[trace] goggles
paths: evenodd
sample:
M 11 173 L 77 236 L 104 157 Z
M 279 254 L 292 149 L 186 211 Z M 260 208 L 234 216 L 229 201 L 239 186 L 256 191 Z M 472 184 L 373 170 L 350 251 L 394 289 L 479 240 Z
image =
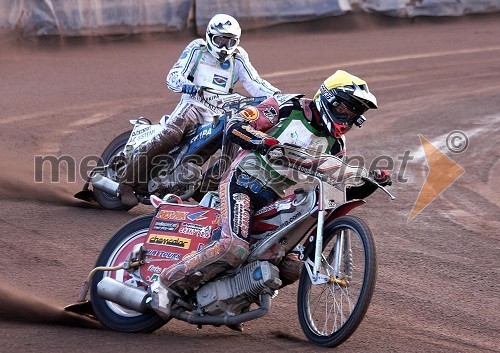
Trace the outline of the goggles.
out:
M 361 115 L 369 109 L 362 108 L 357 111 L 347 106 L 344 102 L 340 101 L 336 101 L 331 105 L 332 109 L 332 114 L 337 122 L 342 124 L 346 124 L 350 126 L 354 124 L 359 126 L 363 123 L 358 122 L 359 118 L 363 116 Z M 364 118 L 363 119 L 364 122 Z
M 236 46 L 238 41 L 237 38 L 232 38 L 219 35 L 216 35 L 212 37 L 212 41 L 216 47 L 221 48 L 225 47 L 226 49 L 230 49 L 235 46 Z
M 337 119 L 342 120 L 348 121 L 351 120 L 358 115 L 352 111 L 343 103 L 334 102 L 332 106 L 334 111 L 333 113 Z

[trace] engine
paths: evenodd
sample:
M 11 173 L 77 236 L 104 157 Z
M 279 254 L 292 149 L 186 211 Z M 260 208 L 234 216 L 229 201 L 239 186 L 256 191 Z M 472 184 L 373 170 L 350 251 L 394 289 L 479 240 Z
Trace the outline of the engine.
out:
M 199 184 L 202 178 L 202 168 L 194 163 L 188 162 L 178 166 L 174 171 L 170 171 L 169 168 L 164 168 L 159 171 L 158 176 L 152 178 L 148 184 L 148 189 L 149 193 L 163 196 L 168 193 L 179 195 L 185 194 L 191 186 Z
M 267 289 L 273 291 L 279 288 L 282 283 L 279 277 L 279 271 L 277 267 L 266 261 L 256 261 L 247 265 L 237 274 L 231 277 L 211 282 L 201 287 L 196 294 L 199 307 L 205 313 L 216 316 L 226 313 L 231 315 L 235 315 L 241 313 L 242 309 L 247 308 L 251 303 L 258 302 L 260 294 Z

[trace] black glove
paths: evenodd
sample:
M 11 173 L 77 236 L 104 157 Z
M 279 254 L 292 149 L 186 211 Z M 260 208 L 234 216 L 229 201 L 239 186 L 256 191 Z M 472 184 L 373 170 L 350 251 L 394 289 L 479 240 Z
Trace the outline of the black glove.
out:
M 372 171 L 370 171 L 370 175 L 379 185 L 384 186 L 388 186 L 392 185 L 392 179 L 389 171 L 386 170 L 376 169 Z
M 262 144 L 257 150 L 260 154 L 265 155 L 269 152 L 268 151 L 271 147 L 280 143 L 278 140 L 273 137 L 267 137 L 262 140 Z M 269 157 L 273 158 L 279 158 L 283 156 L 283 153 L 281 149 L 277 149 L 272 152 L 272 156 Z

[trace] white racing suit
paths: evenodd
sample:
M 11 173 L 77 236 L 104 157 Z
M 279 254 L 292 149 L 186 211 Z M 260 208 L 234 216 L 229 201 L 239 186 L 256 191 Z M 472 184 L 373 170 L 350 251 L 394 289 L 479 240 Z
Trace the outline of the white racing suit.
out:
M 220 239 L 213 239 L 209 245 L 173 266 L 164 270 L 160 277 L 163 284 L 178 289 L 189 289 L 203 281 L 207 281 L 223 270 L 236 267 L 244 261 L 248 255 L 249 243 L 249 229 L 254 212 L 269 203 L 284 195 L 286 189 L 293 185 L 293 181 L 285 177 L 276 178 L 276 173 L 284 175 L 268 165 L 262 155 L 266 152 L 265 141 L 271 137 L 277 139 L 281 144 L 288 143 L 322 152 L 330 153 L 342 157 L 345 153 L 345 137 L 336 139 L 321 131 L 319 127 L 313 123 L 313 114 L 319 114 L 311 109 L 311 101 L 290 94 L 288 97 L 270 97 L 258 106 L 248 108 L 240 112 L 228 125 L 226 132 L 230 140 L 244 148 L 224 175 L 219 186 L 219 195 L 221 199 L 222 229 Z M 284 256 L 278 266 L 284 286 L 291 283 L 299 278 L 303 262 Z M 363 190 L 364 185 L 348 193 L 348 198 L 367 196 L 376 189 L 374 188 Z
M 246 51 L 240 47 L 224 62 L 217 61 L 207 50 L 204 39 L 195 39 L 185 49 L 178 60 L 170 71 L 166 78 L 167 86 L 174 92 L 182 92 L 182 84 L 192 84 L 211 88 L 222 93 L 231 93 L 236 82 L 241 82 L 246 91 L 252 96 L 271 96 L 280 91 L 267 81 L 261 78 L 250 62 Z M 148 181 L 147 173 L 150 169 L 154 158 L 158 155 L 167 153 L 180 142 L 183 136 L 200 124 L 212 121 L 214 113 L 198 101 L 188 94 L 182 94 L 181 100 L 173 111 L 170 117 L 166 116 L 160 121 L 164 129 L 149 142 L 141 147 L 141 149 L 128 164 L 123 175 L 120 179 L 120 185 L 136 185 L 139 181 L 144 182 Z

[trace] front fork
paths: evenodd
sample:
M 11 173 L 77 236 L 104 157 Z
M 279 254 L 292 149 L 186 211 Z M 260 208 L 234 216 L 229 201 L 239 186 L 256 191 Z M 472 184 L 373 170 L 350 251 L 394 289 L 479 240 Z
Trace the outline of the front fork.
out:
M 319 193 L 318 202 L 318 219 L 315 243 L 315 250 L 314 263 L 310 258 L 306 258 L 305 265 L 313 285 L 326 284 L 336 284 L 343 287 L 347 286 L 347 279 L 348 273 L 343 273 L 343 262 L 351 260 L 345 258 L 346 253 L 348 257 L 351 252 L 351 245 L 350 238 L 346 231 L 342 230 L 337 238 L 334 247 L 334 260 L 331 266 L 323 254 L 323 232 L 325 215 L 323 191 L 322 181 L 318 179 L 318 189 Z M 320 268 L 323 268 L 325 273 L 320 273 Z M 308 241 L 313 241 L 313 235 Z
M 350 254 L 350 238 L 346 231 L 342 230 L 336 240 L 334 246 L 333 262 L 331 265 L 322 253 L 322 242 L 317 242 L 316 245 L 316 253 L 313 261 L 309 258 L 306 259 L 305 266 L 313 285 L 328 284 L 335 284 L 345 288 L 348 284 L 349 274 L 344 272 L 345 264 L 349 269 L 349 264 L 345 263 L 351 261 L 348 255 Z M 324 273 L 320 273 L 320 268 L 324 268 Z M 318 247 L 318 243 L 321 245 Z

